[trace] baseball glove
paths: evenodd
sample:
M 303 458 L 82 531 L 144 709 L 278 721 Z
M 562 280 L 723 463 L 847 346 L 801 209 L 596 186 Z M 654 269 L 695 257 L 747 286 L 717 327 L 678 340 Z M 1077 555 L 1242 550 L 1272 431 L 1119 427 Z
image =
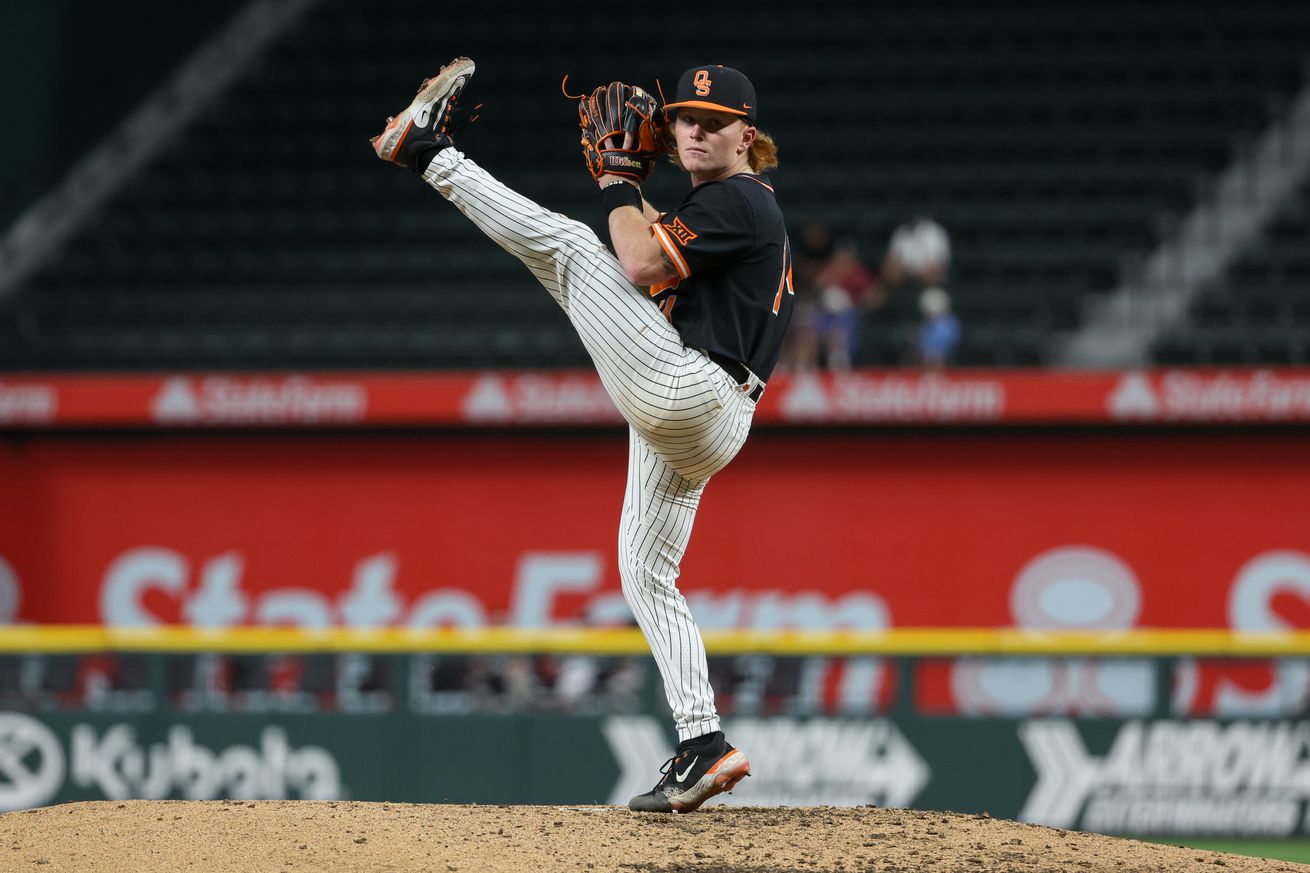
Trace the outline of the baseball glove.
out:
M 649 177 L 659 156 L 667 151 L 667 125 L 657 100 L 640 88 L 617 81 L 597 88 L 590 94 L 581 98 L 578 105 L 581 133 L 581 145 L 586 165 L 594 180 L 605 174 L 618 176 L 640 184 Z

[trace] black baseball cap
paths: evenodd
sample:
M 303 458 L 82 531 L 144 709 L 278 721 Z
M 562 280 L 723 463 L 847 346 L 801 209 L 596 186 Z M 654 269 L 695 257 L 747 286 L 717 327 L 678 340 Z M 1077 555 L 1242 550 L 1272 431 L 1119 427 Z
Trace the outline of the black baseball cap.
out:
M 705 65 L 689 68 L 679 79 L 675 101 L 664 106 L 666 111 L 685 106 L 708 109 L 743 116 L 752 124 L 758 112 L 755 90 L 748 78 L 738 70 L 721 65 Z

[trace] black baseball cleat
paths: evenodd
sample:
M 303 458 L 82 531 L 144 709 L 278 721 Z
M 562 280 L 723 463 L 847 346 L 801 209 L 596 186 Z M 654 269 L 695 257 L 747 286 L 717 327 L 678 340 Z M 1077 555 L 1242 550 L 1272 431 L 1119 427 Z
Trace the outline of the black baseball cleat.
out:
M 729 792 L 745 777 L 750 775 L 750 765 L 745 755 L 726 741 L 723 733 L 721 731 L 680 743 L 676 754 L 661 767 L 662 779 L 651 791 L 632 798 L 629 803 L 630 810 L 643 812 L 686 813 L 694 811 L 710 798 L 724 792 Z
M 379 158 L 408 168 L 420 174 L 439 149 L 454 144 L 451 136 L 456 129 L 476 119 L 456 109 L 460 94 L 475 70 L 474 61 L 460 56 L 442 68 L 435 77 L 424 80 L 412 102 L 400 114 L 389 118 L 383 132 L 370 140 Z

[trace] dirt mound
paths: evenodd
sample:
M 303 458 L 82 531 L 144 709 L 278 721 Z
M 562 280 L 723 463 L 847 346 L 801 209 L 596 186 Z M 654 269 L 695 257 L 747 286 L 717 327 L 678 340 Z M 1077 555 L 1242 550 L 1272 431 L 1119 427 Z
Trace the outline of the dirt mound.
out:
M 474 806 L 344 802 L 269 801 L 112 801 L 69 804 L 0 815 L 0 870 L 87 873 L 133 871 L 504 871 L 622 870 L 627 871 L 868 871 L 1002 873 L 1222 870 L 1226 873 L 1310 871 L 1310 866 L 1158 845 L 957 814 L 868 808 L 707 808 L 691 816 L 639 815 L 617 807 Z

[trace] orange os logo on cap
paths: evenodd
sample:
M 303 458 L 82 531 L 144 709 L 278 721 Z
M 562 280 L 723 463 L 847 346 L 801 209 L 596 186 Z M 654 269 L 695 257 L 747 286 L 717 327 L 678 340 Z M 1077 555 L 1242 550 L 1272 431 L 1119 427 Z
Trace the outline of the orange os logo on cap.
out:
M 702 69 L 696 72 L 693 82 L 695 86 L 695 92 L 697 96 L 704 97 L 709 96 L 711 83 L 708 70 Z

